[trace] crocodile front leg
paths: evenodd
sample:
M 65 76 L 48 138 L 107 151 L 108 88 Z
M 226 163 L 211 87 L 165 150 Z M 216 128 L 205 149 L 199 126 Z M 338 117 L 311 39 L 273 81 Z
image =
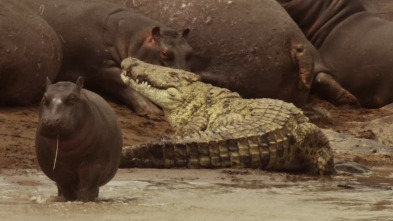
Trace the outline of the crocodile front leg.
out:
M 199 131 L 205 131 L 207 127 L 207 120 L 206 118 L 201 116 L 196 116 L 198 117 L 193 117 L 185 124 L 180 127 L 176 127 L 175 135 L 180 136 L 186 136 L 188 135 L 197 133 Z

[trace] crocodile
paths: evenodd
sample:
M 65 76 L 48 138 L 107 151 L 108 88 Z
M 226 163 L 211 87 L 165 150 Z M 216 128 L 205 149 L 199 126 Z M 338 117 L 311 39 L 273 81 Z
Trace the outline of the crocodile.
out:
M 313 174 L 326 175 L 334 173 L 334 157 L 328 139 L 318 127 L 310 122 L 303 112 L 292 104 L 280 100 L 267 98 L 255 99 L 244 99 L 237 93 L 224 88 L 217 87 L 201 82 L 198 75 L 182 70 L 148 64 L 134 58 L 127 58 L 122 61 L 122 72 L 121 77 L 123 82 L 149 99 L 163 109 L 166 119 L 176 132 L 173 136 L 160 138 L 152 142 L 123 148 L 121 167 L 144 167 L 167 168 L 177 167 L 206 168 L 236 167 L 243 168 L 259 168 L 264 170 L 306 172 Z

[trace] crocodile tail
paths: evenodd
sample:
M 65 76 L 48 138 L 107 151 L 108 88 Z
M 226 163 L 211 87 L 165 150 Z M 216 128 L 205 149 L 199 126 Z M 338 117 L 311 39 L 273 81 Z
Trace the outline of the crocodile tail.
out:
M 160 140 L 154 143 L 150 143 L 127 147 L 123 148 L 121 164 L 120 167 L 130 167 L 153 168 L 162 168 L 185 167 L 209 167 L 215 160 L 215 153 L 214 149 L 210 155 L 207 145 L 195 142 L 189 142 L 185 143 Z M 211 155 L 213 157 L 206 157 Z
M 199 139 L 184 138 L 167 140 L 163 139 L 152 143 L 133 146 L 123 148 L 122 158 L 120 167 L 165 168 L 181 167 L 198 168 L 223 168 L 227 167 L 250 168 L 258 168 L 272 170 L 291 169 L 285 162 L 291 162 L 288 158 L 293 159 L 292 149 L 290 151 L 290 140 L 285 132 L 280 130 L 276 130 L 269 133 L 265 133 L 261 132 L 260 134 L 247 136 L 241 138 L 221 139 L 212 139 L 207 141 L 206 137 L 218 137 L 210 134 L 208 135 L 202 132 L 198 134 Z
M 307 170 L 313 174 L 318 174 L 322 175 L 334 173 L 333 153 L 330 147 L 328 140 L 321 130 L 311 123 L 302 123 L 295 128 L 296 136 L 293 136 L 284 129 L 277 129 L 266 132 L 261 131 L 260 133 L 239 138 L 223 139 L 216 139 L 218 136 L 201 132 L 193 138 L 166 139 L 162 139 L 152 143 L 129 147 L 124 147 L 120 167 L 159 168 L 190 167 L 188 168 L 223 168 L 227 167 L 250 168 L 257 168 L 269 170 L 302 171 Z M 207 140 L 207 137 L 216 138 Z

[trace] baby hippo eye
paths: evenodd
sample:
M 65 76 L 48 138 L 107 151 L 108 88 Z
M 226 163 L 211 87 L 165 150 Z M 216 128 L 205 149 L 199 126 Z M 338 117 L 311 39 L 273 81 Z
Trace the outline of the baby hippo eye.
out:
M 170 61 L 173 60 L 174 56 L 173 53 L 166 48 L 162 50 L 161 51 L 160 55 L 162 59 L 166 61 Z
M 68 97 L 67 102 L 69 104 L 74 104 L 76 102 L 77 98 L 74 94 L 72 94 Z
M 45 94 L 42 99 L 42 104 L 44 105 L 48 105 L 49 103 L 49 99 Z

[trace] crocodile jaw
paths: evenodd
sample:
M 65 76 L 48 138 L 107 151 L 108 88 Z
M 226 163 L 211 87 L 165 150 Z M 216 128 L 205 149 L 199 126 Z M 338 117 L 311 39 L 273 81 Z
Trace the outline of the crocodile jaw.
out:
M 159 106 L 163 109 L 169 110 L 173 110 L 182 104 L 184 100 L 181 95 L 181 92 L 174 87 L 170 87 L 165 89 L 160 89 L 156 88 L 145 81 L 141 81 L 135 80 L 129 77 L 124 70 L 121 74 L 121 78 L 124 83 L 150 100 L 154 103 Z

